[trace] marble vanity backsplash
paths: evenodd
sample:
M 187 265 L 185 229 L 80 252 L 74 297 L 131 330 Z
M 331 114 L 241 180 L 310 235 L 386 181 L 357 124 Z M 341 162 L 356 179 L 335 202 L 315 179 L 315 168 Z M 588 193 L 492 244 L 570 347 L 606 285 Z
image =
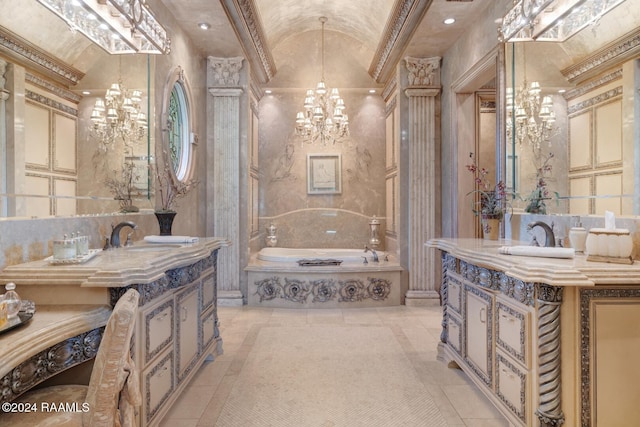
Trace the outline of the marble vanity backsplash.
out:
M 146 235 L 159 233 L 157 221 L 153 213 L 136 213 L 134 214 L 117 214 L 92 216 L 62 217 L 35 219 L 23 218 L 12 218 L 0 219 L 0 270 L 7 266 L 43 259 L 53 254 L 53 241 L 78 232 L 89 237 L 89 248 L 98 249 L 104 246 L 105 238 L 111 234 L 112 226 L 122 221 L 132 221 L 138 226 L 132 235 L 133 242 L 140 240 Z M 125 231 L 122 231 L 122 242 L 126 239 Z
M 531 231 L 527 231 L 527 225 L 532 222 L 537 221 L 543 221 L 549 225 L 553 225 L 554 234 L 557 239 L 561 239 L 563 247 L 571 247 L 569 239 L 569 231 L 575 224 L 577 217 L 583 226 L 587 231 L 592 228 L 605 228 L 605 223 L 604 216 L 590 215 L 579 216 L 573 215 L 542 215 L 522 213 L 514 213 L 505 219 L 505 238 L 515 240 L 519 240 L 525 242 L 532 242 L 534 235 L 541 246 L 544 245 L 544 235 L 541 229 L 535 229 Z M 628 229 L 632 237 L 634 248 L 632 254 L 633 259 L 640 259 L 640 217 L 632 216 L 622 216 L 616 217 L 615 224 L 616 228 L 621 228 Z

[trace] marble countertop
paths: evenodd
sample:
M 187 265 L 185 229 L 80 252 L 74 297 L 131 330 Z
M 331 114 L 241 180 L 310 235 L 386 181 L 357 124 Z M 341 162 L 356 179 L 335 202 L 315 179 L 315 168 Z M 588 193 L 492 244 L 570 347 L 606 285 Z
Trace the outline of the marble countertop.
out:
M 555 286 L 583 286 L 588 287 L 602 285 L 640 285 L 640 263 L 636 262 L 630 265 L 587 261 L 586 255 L 576 254 L 574 258 L 567 259 L 505 255 L 497 253 L 501 246 L 528 245 L 528 243 L 518 241 L 504 240 L 462 239 L 439 238 L 430 240 L 425 244 L 430 247 L 439 249 L 476 265 L 504 272 L 510 276 L 529 282 L 543 283 Z
M 75 305 L 43 305 L 36 307 L 36 311 L 32 319 L 24 325 L 15 328 L 0 335 L 0 378 L 4 377 L 9 371 L 32 356 L 58 343 L 87 331 L 106 325 L 112 310 L 107 306 Z
M 197 243 L 165 245 L 140 241 L 128 248 L 118 248 L 100 252 L 93 258 L 82 264 L 61 264 L 53 265 L 46 259 L 6 267 L 0 274 L 0 283 L 14 282 L 17 286 L 42 285 L 75 285 L 85 287 L 123 287 L 128 285 L 149 283 L 162 277 L 165 271 L 189 265 L 210 255 L 213 250 L 231 245 L 230 241 L 220 238 L 200 238 Z

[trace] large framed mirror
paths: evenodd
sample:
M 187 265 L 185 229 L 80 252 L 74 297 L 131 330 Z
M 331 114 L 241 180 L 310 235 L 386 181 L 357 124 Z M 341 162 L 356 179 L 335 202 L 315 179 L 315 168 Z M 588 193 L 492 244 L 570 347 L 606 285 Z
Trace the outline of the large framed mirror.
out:
M 70 31 L 66 23 L 36 2 L 27 2 L 19 8 L 8 6 L 0 18 L 0 32 L 4 41 L 0 47 L 0 90 L 2 94 L 2 119 L 0 123 L 0 217 L 38 217 L 103 214 L 118 212 L 122 207 L 122 197 L 108 182 L 125 185 L 125 194 L 133 200 L 132 204 L 144 208 L 152 208 L 149 167 L 154 151 L 154 134 L 148 129 L 154 129 L 153 90 L 149 77 L 154 74 L 154 56 L 145 54 L 110 55 L 77 31 Z M 119 85 L 121 95 L 107 95 L 107 91 L 115 89 L 114 85 Z M 45 33 L 59 35 L 54 38 L 46 37 Z M 96 112 L 101 103 L 104 111 Z M 131 104 L 123 105 L 126 99 Z
M 506 99 L 506 179 L 516 194 L 514 206 L 526 212 L 579 215 L 603 215 L 606 209 L 622 216 L 639 214 L 640 186 L 638 181 L 640 136 L 636 125 L 640 110 L 639 78 L 640 74 L 640 50 L 638 21 L 627 9 L 618 6 L 562 41 L 547 41 L 541 36 L 535 41 L 507 42 L 505 50 L 507 82 Z

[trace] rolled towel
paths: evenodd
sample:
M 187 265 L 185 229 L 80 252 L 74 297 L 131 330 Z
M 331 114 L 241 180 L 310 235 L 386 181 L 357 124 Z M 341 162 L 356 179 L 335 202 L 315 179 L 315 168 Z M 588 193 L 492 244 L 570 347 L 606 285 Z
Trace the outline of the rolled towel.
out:
M 197 237 L 168 235 L 168 236 L 151 235 L 143 237 L 145 242 L 152 243 L 197 243 L 200 239 Z
M 499 254 L 536 257 L 561 258 L 573 258 L 575 254 L 574 248 L 550 247 L 524 246 L 503 246 L 498 249 Z

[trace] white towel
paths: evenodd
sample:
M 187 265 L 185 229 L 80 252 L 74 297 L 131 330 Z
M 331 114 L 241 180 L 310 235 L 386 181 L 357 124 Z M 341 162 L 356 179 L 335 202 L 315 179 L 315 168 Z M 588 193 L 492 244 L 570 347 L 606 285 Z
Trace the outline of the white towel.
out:
M 145 242 L 152 243 L 196 243 L 199 241 L 198 237 L 182 236 L 175 236 L 171 235 L 165 236 L 152 235 L 143 237 Z
M 500 254 L 537 257 L 560 258 L 573 258 L 575 254 L 574 248 L 550 247 L 524 246 L 503 246 L 498 249 Z

